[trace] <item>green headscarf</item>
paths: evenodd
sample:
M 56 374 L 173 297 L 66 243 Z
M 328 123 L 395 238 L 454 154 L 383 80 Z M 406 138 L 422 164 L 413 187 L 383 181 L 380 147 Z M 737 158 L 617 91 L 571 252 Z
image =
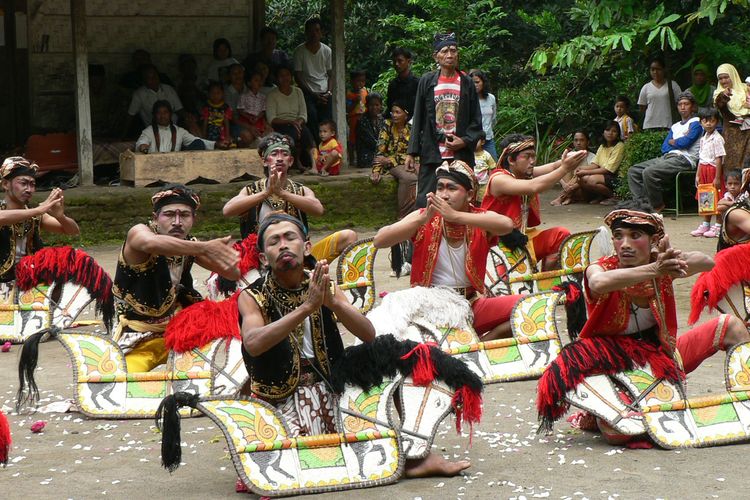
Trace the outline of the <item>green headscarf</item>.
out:
M 708 81 L 708 75 L 710 75 L 709 69 L 707 65 L 699 62 L 692 70 L 692 75 L 699 71 L 704 73 L 706 76 L 706 80 L 704 84 L 699 86 L 694 84 L 689 89 L 695 98 L 698 106 L 700 107 L 709 105 L 710 91 L 711 84 Z

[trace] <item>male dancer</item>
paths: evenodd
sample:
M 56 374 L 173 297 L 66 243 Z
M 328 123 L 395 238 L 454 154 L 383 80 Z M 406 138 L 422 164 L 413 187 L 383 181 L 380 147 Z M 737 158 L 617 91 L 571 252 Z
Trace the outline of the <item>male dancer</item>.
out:
M 190 189 L 181 185 L 171 185 L 152 195 L 153 214 L 150 224 L 137 224 L 129 230 L 118 260 L 113 289 L 117 308 L 118 322 L 114 337 L 124 351 L 128 372 L 146 372 L 165 362 L 168 355 L 164 342 L 163 333 L 168 322 L 180 308 L 202 299 L 193 286 L 191 268 L 194 262 L 229 279 L 239 280 L 238 253 L 232 247 L 229 236 L 204 242 L 198 241 L 189 234 L 201 199 Z
M 472 169 L 463 161 L 455 161 L 450 164 L 445 163 L 436 169 L 437 191 L 427 195 L 427 207 L 411 213 L 399 221 L 378 231 L 373 241 L 377 248 L 386 248 L 411 238 L 414 246 L 411 279 L 411 286 L 447 286 L 453 288 L 471 302 L 474 315 L 474 328 L 484 341 L 509 336 L 511 331 L 508 321 L 513 307 L 521 297 L 516 295 L 487 298 L 483 296 L 487 256 L 491 247 L 496 244 L 498 236 L 510 233 L 513 229 L 513 221 L 504 215 L 475 208 L 472 204 L 476 192 L 477 182 Z
M 579 336 L 583 341 L 570 343 L 544 373 L 539 383 L 537 405 L 544 427 L 550 428 L 553 421 L 565 414 L 566 406 L 562 399 L 567 391 L 575 389 L 567 380 L 570 373 L 579 373 L 584 376 L 621 371 L 632 359 L 644 359 L 649 362 L 658 378 L 678 379 L 682 376 L 674 364 L 675 349 L 679 352 L 685 373 L 691 373 L 706 359 L 719 350 L 727 350 L 736 344 L 750 340 L 747 329 L 739 317 L 723 314 L 677 337 L 676 308 L 672 281 L 712 269 L 714 265 L 712 258 L 698 251 L 684 252 L 671 247 L 660 215 L 635 210 L 619 209 L 610 213 L 604 220 L 612 232 L 615 254 L 601 259 L 587 268 L 584 277 L 585 296 L 588 309 L 588 319 Z
M 0 204 L 0 283 L 6 283 L 15 280 L 15 265 L 26 255 L 30 255 L 41 248 L 40 229 L 51 232 L 72 235 L 76 235 L 80 232 L 76 222 L 64 214 L 64 192 L 58 188 L 53 189 L 45 200 L 36 207 L 30 208 L 28 203 L 36 190 L 35 176 L 38 166 L 23 157 L 7 157 L 0 168 L 1 185 L 4 192 L 3 200 Z
M 306 234 L 308 230 L 307 215 L 320 216 L 324 214 L 324 208 L 311 189 L 287 177 L 288 170 L 294 162 L 294 144 L 290 137 L 277 133 L 272 133 L 261 140 L 257 150 L 263 159 L 266 177 L 246 186 L 234 197 L 225 204 L 223 211 L 224 216 L 240 216 L 240 226 L 242 238 L 246 238 L 251 233 L 257 233 L 262 220 L 273 211 L 282 211 L 302 221 Z M 332 261 L 342 253 L 344 249 L 356 240 L 358 234 L 351 230 L 344 230 L 333 233 L 312 246 L 311 255 L 317 260 Z
M 513 134 L 503 139 L 499 145 L 501 152 L 498 162 L 498 167 L 491 173 L 481 207 L 507 216 L 513 220 L 514 227 L 529 238 L 527 248 L 534 263 L 542 261 L 544 270 L 558 268 L 557 254 L 562 243 L 571 233 L 564 227 L 553 227 L 540 231 L 535 228 L 541 224 L 539 194 L 551 188 L 566 174 L 572 172 L 587 155 L 587 151 L 578 151 L 564 154 L 560 160 L 541 166 L 535 167 L 536 158 L 535 143 L 533 138 L 519 134 Z
M 374 327 L 346 298 L 339 288 L 329 280 L 327 260 L 319 260 L 311 274 L 305 270 L 304 263 L 312 248 L 301 221 L 283 213 L 274 213 L 264 218 L 257 233 L 261 264 L 270 270 L 265 276 L 245 289 L 238 299 L 243 345 L 243 356 L 250 375 L 250 390 L 253 395 L 274 405 L 282 412 L 293 436 L 336 432 L 333 397 L 326 384 L 331 376 L 331 368 L 342 354 L 344 348 L 336 322 L 340 321 L 347 330 L 364 342 L 371 342 L 375 337 Z M 469 466 L 468 461 L 448 462 L 438 455 L 432 453 L 423 459 L 406 462 L 406 474 L 410 477 L 440 475 L 453 476 Z

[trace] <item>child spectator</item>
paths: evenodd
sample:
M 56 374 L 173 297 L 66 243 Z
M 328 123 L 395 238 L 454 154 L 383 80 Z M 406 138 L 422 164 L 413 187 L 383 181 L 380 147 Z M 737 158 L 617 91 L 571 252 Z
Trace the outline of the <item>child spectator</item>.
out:
M 346 92 L 346 105 L 349 129 L 349 139 L 348 139 L 350 150 L 354 150 L 356 143 L 356 131 L 359 120 L 366 110 L 366 99 L 368 95 L 368 91 L 365 86 L 366 80 L 366 73 L 363 71 L 355 71 L 350 74 L 352 89 Z
M 377 151 L 377 146 L 380 133 L 384 126 L 384 120 L 382 116 L 382 97 L 377 93 L 372 92 L 366 97 L 366 113 L 362 115 L 359 121 L 356 132 L 357 140 L 356 144 L 357 158 L 357 166 L 360 168 L 371 168 Z
M 224 102 L 224 93 L 223 84 L 218 82 L 210 82 L 208 89 L 208 99 L 206 104 L 201 111 L 201 117 L 203 121 L 202 128 L 202 134 L 203 138 L 213 141 L 221 141 L 230 140 L 231 137 L 229 127 L 233 114 L 230 106 Z
M 613 205 L 616 201 L 613 197 L 616 188 L 617 172 L 624 156 L 624 144 L 621 140 L 621 130 L 619 125 L 615 120 L 606 122 L 602 136 L 604 141 L 597 150 L 594 160 L 588 165 L 579 167 L 576 172 L 576 178 L 580 190 L 580 194 L 583 199 L 590 198 L 589 204 Z
M 740 197 L 742 184 L 742 172 L 739 170 L 729 170 L 725 176 L 725 183 L 726 191 L 718 203 L 717 210 L 722 221 L 725 213 Z
M 614 109 L 616 116 L 614 120 L 619 126 L 620 139 L 625 142 L 633 133 L 637 131 L 637 127 L 633 119 L 629 116 L 630 108 L 630 99 L 623 95 L 621 95 L 616 98 Z
M 488 182 L 490 172 L 496 168 L 496 163 L 493 157 L 484 147 L 486 140 L 486 136 L 484 130 L 478 134 L 478 139 L 475 151 L 475 165 L 474 170 L 479 186 L 479 190 L 477 194 L 477 203 L 481 202 Z
M 252 72 L 247 80 L 247 89 L 241 96 L 237 107 L 238 112 L 235 118 L 237 125 L 241 128 L 239 136 L 244 144 L 249 146 L 256 138 L 262 137 L 266 134 L 267 125 L 265 117 L 267 96 L 260 91 L 263 83 L 263 77 L 260 72 Z
M 562 193 L 556 198 L 549 202 L 553 206 L 567 205 L 580 199 L 580 192 L 578 180 L 575 176 L 575 172 L 568 172 L 559 180 L 562 187 Z M 587 155 L 581 162 L 579 167 L 587 166 L 594 162 L 595 154 L 589 150 L 590 142 L 589 132 L 585 129 L 576 129 L 571 136 L 573 151 L 586 151 Z
M 315 164 L 315 169 L 320 176 L 339 175 L 343 151 L 342 147 L 336 139 L 337 129 L 336 123 L 331 120 L 325 120 L 319 123 L 319 131 L 320 143 L 317 152 Z
M 719 123 L 720 117 L 719 111 L 714 108 L 709 108 L 700 113 L 700 122 L 705 132 L 700 140 L 699 160 L 695 180 L 696 189 L 700 184 L 713 184 L 720 197 L 723 195 L 724 188 L 723 181 L 723 160 L 726 153 L 724 146 L 724 139 L 716 129 Z M 692 236 L 709 238 L 718 237 L 721 231 L 718 214 L 713 228 L 710 224 L 712 216 L 707 214 L 697 229 L 691 232 Z M 698 199 L 698 193 L 695 198 Z

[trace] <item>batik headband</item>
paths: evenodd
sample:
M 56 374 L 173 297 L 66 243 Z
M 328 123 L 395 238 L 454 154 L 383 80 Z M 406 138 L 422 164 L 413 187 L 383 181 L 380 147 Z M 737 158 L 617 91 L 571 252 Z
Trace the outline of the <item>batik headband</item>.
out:
M 170 186 L 166 189 L 158 192 L 153 195 L 151 199 L 154 211 L 156 212 L 164 206 L 171 204 L 184 204 L 190 206 L 196 211 L 200 206 L 200 198 L 194 191 L 184 186 L 177 185 L 175 186 Z
M 648 232 L 657 235 L 661 238 L 665 235 L 663 220 L 662 215 L 626 209 L 619 209 L 611 212 L 605 217 L 604 221 L 613 231 L 618 228 L 625 226 L 630 227 L 637 227 L 642 228 Z
M 436 169 L 435 174 L 437 179 L 442 178 L 447 178 L 454 181 L 468 190 L 474 189 L 476 191 L 477 180 L 474 172 L 470 166 L 464 162 L 459 160 L 456 160 L 451 163 L 445 162 Z
M 457 39 L 455 33 L 451 33 L 441 34 L 436 34 L 434 38 L 433 48 L 434 52 L 440 51 L 443 47 L 454 46 L 458 47 Z
M 5 159 L 0 170 L 0 177 L 6 180 L 10 180 L 17 176 L 24 175 L 33 177 L 37 174 L 38 165 L 20 156 L 13 156 Z
M 291 145 L 289 140 L 286 136 L 282 136 L 277 139 L 271 139 L 261 153 L 261 156 L 265 159 L 273 153 L 274 151 L 281 150 L 285 151 L 291 154 Z
M 507 160 L 509 156 L 527 149 L 533 149 L 535 146 L 535 140 L 530 137 L 521 141 L 512 143 L 505 147 L 501 153 L 497 164 L 503 166 L 507 164 Z

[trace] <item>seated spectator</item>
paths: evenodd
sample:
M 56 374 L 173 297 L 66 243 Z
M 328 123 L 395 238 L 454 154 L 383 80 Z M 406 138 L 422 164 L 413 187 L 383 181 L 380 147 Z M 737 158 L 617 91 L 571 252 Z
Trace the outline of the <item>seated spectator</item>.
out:
M 475 165 L 474 170 L 479 186 L 478 192 L 476 198 L 480 203 L 484 195 L 489 178 L 490 172 L 496 168 L 496 162 L 490 152 L 485 149 L 486 141 L 484 137 L 484 130 L 479 134 L 475 154 Z
M 179 98 L 183 106 L 183 112 L 185 123 L 185 128 L 190 131 L 193 135 L 200 135 L 200 127 L 199 120 L 201 108 L 206 99 L 205 93 L 200 90 L 198 86 L 198 80 L 197 63 L 195 57 L 190 54 L 181 54 L 178 58 L 178 69 L 180 76 L 176 90 Z
M 619 124 L 615 121 L 609 121 L 605 125 L 602 137 L 604 142 L 599 147 L 595 157 L 591 164 L 580 166 L 576 171 L 576 179 L 578 187 L 573 193 L 572 198 L 579 200 L 589 200 L 590 204 L 612 205 L 616 202 L 613 198 L 618 176 L 617 172 L 624 156 L 624 144 L 621 140 Z
M 202 129 L 202 137 L 212 141 L 216 141 L 220 140 L 231 141 L 231 136 L 229 127 L 233 116 L 232 110 L 227 103 L 224 102 L 224 94 L 223 85 L 218 82 L 210 82 L 208 90 L 208 99 L 206 105 L 201 109 Z
M 118 137 L 121 132 L 120 128 L 126 116 L 127 104 L 123 92 L 107 82 L 104 65 L 92 64 L 89 67 L 89 82 L 92 137 L 96 139 L 108 139 Z
M 216 142 L 195 137 L 183 128 L 175 125 L 172 120 L 172 109 L 169 101 L 161 100 L 154 103 L 152 111 L 152 124 L 144 129 L 136 143 L 136 151 L 146 154 L 155 153 L 174 152 L 184 150 L 201 150 L 226 149 L 229 144 L 225 141 Z
M 398 214 L 398 220 L 402 219 L 416 209 L 416 195 L 417 175 L 415 169 L 406 167 L 405 162 L 411 131 L 410 117 L 406 109 L 407 105 L 397 100 L 390 106 L 390 118 L 385 120 L 384 125 L 379 137 L 377 154 L 374 160 L 370 179 L 373 184 L 378 184 L 386 171 L 398 180 L 397 194 Z M 411 270 L 412 248 L 410 240 L 391 246 L 391 277 L 397 277 L 410 275 Z
M 350 73 L 350 77 L 352 88 L 346 94 L 346 105 L 349 129 L 349 134 L 348 141 L 350 152 L 356 148 L 356 130 L 359 120 L 366 110 L 366 100 L 368 93 L 366 86 L 366 73 L 363 71 L 354 71 Z
M 703 132 L 698 118 L 694 116 L 696 107 L 694 98 L 688 90 L 678 96 L 678 111 L 682 120 L 673 124 L 662 145 L 662 156 L 631 166 L 628 172 L 628 183 L 632 197 L 642 203 L 647 201 L 656 212 L 661 212 L 665 207 L 662 188 L 670 184 L 678 173 L 682 171 L 695 170 L 699 151 L 699 140 Z
M 247 83 L 247 88 L 240 98 L 233 125 L 240 129 L 238 134 L 244 146 L 248 146 L 258 138 L 263 137 L 268 131 L 268 127 L 266 119 L 267 96 L 260 91 L 263 80 L 262 75 L 258 72 L 254 72 L 250 74 Z
M 319 123 L 319 134 L 320 142 L 316 154 L 315 168 L 317 173 L 322 176 L 334 176 L 339 175 L 340 171 L 343 149 L 341 145 L 337 140 L 337 127 L 335 122 L 331 120 L 325 120 Z
M 276 79 L 279 86 L 267 95 L 266 118 L 272 129 L 282 134 L 290 136 L 294 141 L 296 150 L 294 155 L 297 168 L 302 171 L 311 168 L 313 159 L 316 153 L 315 141 L 306 126 L 307 112 L 304 95 L 298 87 L 292 86 L 292 71 L 290 67 L 282 66 L 277 69 Z
M 162 83 L 157 69 L 152 65 L 143 66 L 143 78 L 144 84 L 134 92 L 128 110 L 128 118 L 125 125 L 124 132 L 129 129 L 133 119 L 137 115 L 144 126 L 151 125 L 153 107 L 156 101 L 165 100 L 169 102 L 173 111 L 172 120 L 177 124 L 177 116 L 183 109 L 182 103 L 173 87 L 167 84 Z
M 263 79 L 263 84 L 261 87 L 261 92 L 266 96 L 277 87 L 275 83 L 276 79 L 275 73 L 276 75 L 278 68 L 274 73 L 273 79 L 274 83 L 269 83 L 269 79 L 270 71 L 269 67 L 265 62 L 259 61 L 252 67 L 252 71 L 260 73 Z
M 719 203 L 719 212 L 723 213 L 721 230 L 717 247 L 717 252 L 736 245 L 750 243 L 750 170 L 743 171 L 734 170 L 727 172 L 726 182 L 728 192 L 731 196 L 726 196 Z M 740 174 L 742 179 L 738 190 L 736 178 Z
M 384 126 L 384 121 L 382 115 L 382 97 L 377 93 L 372 93 L 367 96 L 366 101 L 367 112 L 360 118 L 356 133 L 357 139 L 356 146 L 357 166 L 360 168 L 371 168 L 377 151 L 377 147 L 380 133 Z
M 225 102 L 231 107 L 233 114 L 237 113 L 239 103 L 241 95 L 247 91 L 245 72 L 245 69 L 240 63 L 230 65 L 229 68 L 228 83 L 225 85 L 224 90 Z
M 396 101 L 390 108 L 390 119 L 386 119 L 380 134 L 377 146 L 377 153 L 372 164 L 371 180 L 373 184 L 379 183 L 384 173 L 389 173 L 398 180 L 398 189 L 397 193 L 398 205 L 398 217 L 401 219 L 415 210 L 417 174 L 414 169 L 407 169 L 405 162 L 411 130 L 406 104 Z
M 556 206 L 563 205 L 567 205 L 573 202 L 572 194 L 578 187 L 574 172 L 569 172 L 559 181 L 563 189 L 562 193 L 556 198 L 550 202 L 550 205 Z M 589 133 L 584 129 L 578 129 L 572 133 L 572 141 L 573 151 L 586 151 L 587 155 L 579 166 L 585 166 L 589 165 L 593 162 L 595 155 L 589 150 L 590 142 Z
M 235 64 L 240 64 L 237 60 L 232 57 L 232 49 L 229 41 L 224 38 L 219 38 L 213 41 L 213 60 L 209 65 L 206 74 L 206 78 L 204 84 L 206 88 L 211 81 L 215 81 L 219 82 L 223 85 L 229 82 L 229 67 Z
M 118 82 L 120 86 L 131 91 L 135 90 L 144 84 L 143 79 L 143 67 L 152 65 L 151 57 L 149 52 L 143 49 L 136 49 L 131 56 L 131 70 L 123 75 Z M 165 73 L 159 73 L 160 82 L 174 87 L 174 85 L 170 78 Z
M 613 120 L 618 123 L 620 131 L 620 137 L 622 141 L 626 141 L 630 136 L 638 130 L 637 126 L 630 115 L 630 108 L 631 104 L 630 99 L 626 96 L 621 95 L 616 98 L 614 109 L 616 116 Z
M 275 77 L 276 69 L 281 66 L 291 66 L 291 60 L 285 51 L 276 48 L 278 37 L 278 33 L 272 27 L 264 27 L 259 34 L 260 51 L 249 54 L 243 61 L 243 65 L 247 70 L 254 69 L 259 62 L 264 64 L 267 68 L 264 76 L 263 87 L 273 88 L 275 84 Z

